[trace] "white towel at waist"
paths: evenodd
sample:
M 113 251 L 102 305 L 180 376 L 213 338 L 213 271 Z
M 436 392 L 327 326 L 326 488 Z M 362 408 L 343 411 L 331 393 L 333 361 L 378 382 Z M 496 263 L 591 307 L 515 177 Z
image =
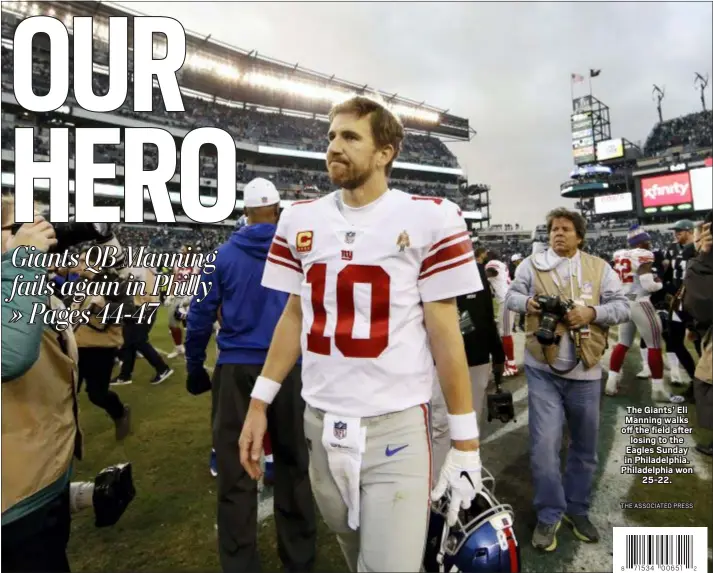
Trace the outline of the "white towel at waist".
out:
M 329 469 L 342 497 L 348 509 L 348 525 L 354 530 L 359 529 L 360 499 L 360 474 L 362 462 L 362 455 L 366 448 L 366 428 L 361 428 L 361 418 L 342 417 L 326 413 L 324 419 L 322 442 L 327 454 Z

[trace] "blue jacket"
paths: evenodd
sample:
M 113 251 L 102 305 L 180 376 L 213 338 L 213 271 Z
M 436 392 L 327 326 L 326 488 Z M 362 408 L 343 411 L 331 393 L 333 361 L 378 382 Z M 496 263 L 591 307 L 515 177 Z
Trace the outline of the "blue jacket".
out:
M 193 298 L 187 315 L 185 347 L 188 372 L 202 366 L 206 357 L 206 349 L 220 310 L 221 326 L 217 339 L 219 352 L 217 364 L 264 364 L 274 330 L 288 299 L 289 294 L 260 286 L 266 259 L 276 230 L 276 224 L 257 224 L 243 227 L 232 234 L 227 242 L 218 248 L 214 272 L 210 274 L 203 273 L 200 281 L 213 283 L 207 297 L 200 302 Z

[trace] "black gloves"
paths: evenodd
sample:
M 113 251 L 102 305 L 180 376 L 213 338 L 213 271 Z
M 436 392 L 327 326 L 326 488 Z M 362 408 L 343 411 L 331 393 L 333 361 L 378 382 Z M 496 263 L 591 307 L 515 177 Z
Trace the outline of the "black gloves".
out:
M 186 383 L 186 388 L 189 393 L 193 395 L 198 395 L 211 390 L 212 386 L 211 380 L 208 373 L 202 365 L 195 367 L 189 367 Z

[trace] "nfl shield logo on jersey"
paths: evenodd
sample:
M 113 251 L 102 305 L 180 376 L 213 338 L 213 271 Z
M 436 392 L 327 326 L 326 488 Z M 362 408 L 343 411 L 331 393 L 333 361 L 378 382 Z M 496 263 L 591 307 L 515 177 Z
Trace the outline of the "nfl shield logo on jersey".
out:
M 356 234 L 356 232 L 352 231 L 347 231 L 345 234 L 345 243 L 350 244 L 354 242 Z
M 341 422 L 335 422 L 333 430 L 334 435 L 337 439 L 341 440 L 346 437 L 347 431 L 347 423 Z

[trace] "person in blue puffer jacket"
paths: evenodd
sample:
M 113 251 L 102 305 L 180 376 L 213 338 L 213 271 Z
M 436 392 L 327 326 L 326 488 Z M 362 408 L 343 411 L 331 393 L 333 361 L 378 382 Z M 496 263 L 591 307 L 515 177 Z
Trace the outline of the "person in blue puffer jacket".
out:
M 204 300 L 193 297 L 187 314 L 185 344 L 188 392 L 195 395 L 212 389 L 212 430 L 217 472 L 219 557 L 223 571 L 259 571 L 260 567 L 257 543 L 257 483 L 251 479 L 240 463 L 237 446 L 249 403 L 252 389 L 265 361 L 274 330 L 287 302 L 289 295 L 261 286 L 262 275 L 279 219 L 280 197 L 274 185 L 266 179 L 256 178 L 244 187 L 244 202 L 248 225 L 240 226 L 218 250 L 213 272 L 204 271 L 200 281 L 213 284 Z M 308 471 L 309 459 L 303 427 L 304 402 L 301 396 L 301 367 L 299 361 L 268 411 L 268 430 L 271 438 L 274 461 L 275 512 L 282 517 L 276 522 L 279 552 L 287 571 L 312 571 L 316 550 L 316 522 Z M 218 354 L 217 363 L 211 380 L 204 366 L 206 349 L 217 319 L 220 325 L 217 337 Z

